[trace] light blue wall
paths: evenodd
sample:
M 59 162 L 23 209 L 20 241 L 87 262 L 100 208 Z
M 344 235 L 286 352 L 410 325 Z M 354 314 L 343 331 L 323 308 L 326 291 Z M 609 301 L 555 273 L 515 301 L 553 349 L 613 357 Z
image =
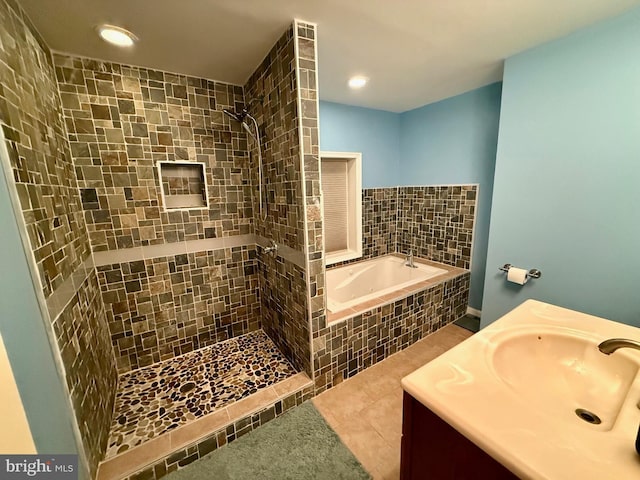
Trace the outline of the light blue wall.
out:
M 506 61 L 489 243 L 488 260 L 483 303 L 483 326 L 496 319 L 526 299 L 533 298 L 630 324 L 640 326 L 640 95 L 640 8 L 620 17 L 595 25 L 564 38 L 514 56 Z M 521 287 L 507 283 L 494 268 L 506 262 L 528 268 L 539 268 L 544 276 Z
M 72 427 L 72 412 L 63 387 L 63 380 L 58 376 L 30 273 L 11 204 L 0 157 L 0 264 L 3 270 L 0 279 L 0 329 L 37 451 L 50 454 L 77 453 Z M 5 155 L 4 138 L 0 127 L 0 156 Z
M 501 83 L 495 83 L 481 88 L 401 114 L 400 129 L 401 163 L 399 184 L 404 185 L 422 185 L 470 183 L 479 184 L 478 208 L 473 246 L 469 305 L 480 311 L 482 304 L 493 181 L 500 111 Z
M 364 188 L 396 186 L 476 183 L 480 185 L 476 228 L 475 233 L 469 305 L 477 310 L 481 308 L 490 213 L 492 188 L 500 107 L 501 83 L 497 83 L 410 111 L 399 114 L 320 101 L 320 138 L 321 150 L 363 151 L 363 184 Z
M 322 151 L 347 151 L 362 152 L 363 170 L 363 188 L 389 187 L 398 186 L 397 174 L 400 158 L 399 134 L 400 118 L 398 114 L 384 111 L 350 106 L 330 102 L 320 101 L 319 125 L 320 131 L 320 146 Z

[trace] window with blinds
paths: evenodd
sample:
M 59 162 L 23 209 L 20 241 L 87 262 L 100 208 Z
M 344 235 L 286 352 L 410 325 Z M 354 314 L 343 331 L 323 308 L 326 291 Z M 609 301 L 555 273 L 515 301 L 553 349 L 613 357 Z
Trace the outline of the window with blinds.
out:
M 321 178 L 324 212 L 324 234 L 326 262 L 330 264 L 362 256 L 361 183 L 361 155 L 357 153 L 331 152 L 322 152 L 321 157 Z

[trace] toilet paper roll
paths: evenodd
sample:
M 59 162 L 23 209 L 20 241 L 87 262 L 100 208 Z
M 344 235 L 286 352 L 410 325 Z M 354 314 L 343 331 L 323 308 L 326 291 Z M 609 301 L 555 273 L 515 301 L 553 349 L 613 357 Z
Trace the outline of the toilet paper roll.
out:
M 513 267 L 510 267 L 507 274 L 507 280 L 510 282 L 515 283 L 520 285 L 524 285 L 528 280 L 527 273 L 529 272 L 525 269 Z

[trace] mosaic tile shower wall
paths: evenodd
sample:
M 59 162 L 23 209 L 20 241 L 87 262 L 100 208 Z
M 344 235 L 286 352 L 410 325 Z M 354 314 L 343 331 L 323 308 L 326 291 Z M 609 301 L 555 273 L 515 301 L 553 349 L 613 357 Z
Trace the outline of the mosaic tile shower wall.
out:
M 246 134 L 222 112 L 222 108 L 232 108 L 244 102 L 242 87 L 143 68 L 55 54 L 54 59 L 67 127 L 93 251 L 110 250 L 252 233 L 251 189 L 246 148 Z M 161 204 L 156 165 L 158 160 L 185 160 L 205 163 L 210 205 L 208 210 L 165 212 Z
M 397 251 L 403 253 L 410 251 L 419 256 L 438 262 L 462 268 L 469 269 L 473 244 L 473 232 L 478 185 L 455 185 L 451 186 L 398 187 L 398 214 Z
M 242 87 L 176 74 L 76 57 L 56 55 L 54 59 L 74 159 L 92 246 L 95 252 L 109 251 L 113 262 L 100 267 L 100 280 L 119 371 L 137 368 L 260 328 L 260 303 L 253 245 L 232 251 L 228 249 L 208 249 L 204 243 L 198 253 L 183 253 L 185 243 L 253 234 L 252 184 L 245 132 L 221 111 L 225 108 L 234 109 L 244 103 Z M 161 161 L 195 161 L 204 163 L 210 208 L 168 211 L 163 207 L 157 165 Z M 200 177 L 191 179 L 183 164 L 185 177 L 170 179 L 170 195 L 201 193 Z M 139 253 L 130 255 L 137 247 L 163 246 L 162 253 L 151 258 Z
M 299 121 L 294 28 L 290 27 L 282 36 L 249 79 L 245 87 L 247 101 L 262 98 L 253 105 L 252 111 L 258 122 L 262 138 L 263 152 L 264 196 L 267 216 L 264 221 L 256 214 L 256 233 L 264 238 L 273 240 L 282 247 L 276 260 L 266 255 L 259 255 L 260 283 L 264 329 L 295 367 L 311 376 L 306 268 L 304 260 L 305 242 L 303 179 L 300 151 Z M 252 163 L 254 175 L 254 185 L 258 184 L 257 151 L 252 147 Z M 288 251 L 294 255 L 286 255 L 282 250 Z M 254 212 L 259 210 L 254 203 Z
M 460 276 L 389 304 L 378 307 L 364 313 L 333 324 L 314 333 L 314 362 L 316 395 L 393 354 L 406 348 L 427 335 L 463 316 L 466 312 L 470 273 L 466 273 Z
M 117 380 L 116 368 L 94 270 L 89 262 L 90 248 L 62 113 L 50 52 L 20 8 L 11 1 L 0 0 L 0 88 L 0 122 L 6 138 L 14 180 L 26 228 L 52 323 L 50 327 L 56 344 L 52 347 L 59 352 L 64 368 L 63 376 L 70 395 L 90 473 L 94 474 L 106 445 Z
M 91 267 L 89 274 L 70 302 L 53 324 L 55 333 L 66 369 L 66 382 L 71 394 L 72 401 L 91 471 L 95 472 L 98 462 L 102 460 L 107 443 L 118 381 L 113 350 L 109 340 L 109 332 L 105 320 L 105 314 L 100 290 L 94 269 Z
M 177 356 L 260 328 L 260 306 L 254 246 L 246 246 L 184 254 L 99 266 L 98 273 L 110 329 L 115 348 L 119 371 L 124 372 Z

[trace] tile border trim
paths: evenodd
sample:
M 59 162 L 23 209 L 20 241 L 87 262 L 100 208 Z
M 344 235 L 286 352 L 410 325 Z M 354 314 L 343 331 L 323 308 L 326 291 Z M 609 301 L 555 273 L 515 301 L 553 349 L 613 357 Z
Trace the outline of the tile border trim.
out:
M 222 249 L 247 246 L 256 244 L 256 236 L 252 234 L 246 234 L 219 238 L 203 239 L 153 245 L 123 249 L 100 251 L 93 253 L 95 266 L 99 267 L 107 265 L 137 261 L 163 257 L 207 251 L 224 250 Z

